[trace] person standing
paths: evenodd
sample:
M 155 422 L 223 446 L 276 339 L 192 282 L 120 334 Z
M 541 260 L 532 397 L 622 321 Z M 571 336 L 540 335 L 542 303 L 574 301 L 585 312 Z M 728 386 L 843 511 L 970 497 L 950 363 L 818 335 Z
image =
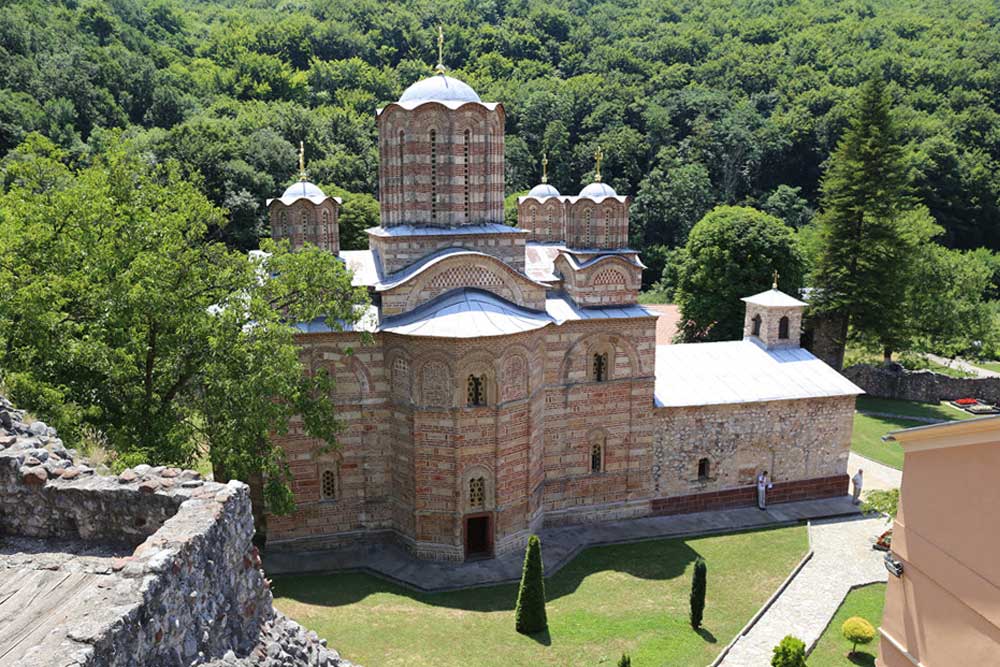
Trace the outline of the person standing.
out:
M 773 487 L 768 477 L 768 473 L 765 469 L 757 478 L 757 505 L 760 510 L 766 510 L 766 496 L 767 490 Z
M 863 485 L 863 470 L 859 469 L 852 479 L 853 487 L 853 498 L 852 502 L 856 505 L 860 504 L 860 497 Z

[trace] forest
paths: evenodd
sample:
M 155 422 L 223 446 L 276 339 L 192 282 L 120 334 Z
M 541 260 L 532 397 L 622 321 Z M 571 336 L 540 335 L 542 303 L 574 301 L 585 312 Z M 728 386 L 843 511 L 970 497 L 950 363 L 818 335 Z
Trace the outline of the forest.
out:
M 436 60 L 436 26 L 445 27 L 444 63 L 488 100 L 503 102 L 507 111 L 506 188 L 512 196 L 538 182 L 541 152 L 549 153 L 551 181 L 563 192 L 575 192 L 590 179 L 597 145 L 606 153 L 605 180 L 632 197 L 631 239 L 650 267 L 645 280 L 658 280 L 667 250 L 683 245 L 693 224 L 716 205 L 752 205 L 800 229 L 818 208 L 820 176 L 846 122 L 848 103 L 859 84 L 874 74 L 886 79 L 900 129 L 906 165 L 916 195 L 943 230 L 937 240 L 950 248 L 1000 247 L 1000 6 L 990 0 L 618 0 L 609 3 L 578 0 L 440 0 L 435 2 L 359 0 L 236 1 L 232 0 L 0 0 L 0 156 L 7 154 L 32 131 L 45 135 L 78 164 L 87 164 L 123 135 L 129 149 L 153 164 L 176 159 L 211 202 L 227 211 L 228 223 L 212 232 L 235 248 L 253 249 L 268 232 L 262 204 L 294 178 L 298 141 L 305 141 L 311 178 L 346 201 L 341 224 L 344 248 L 365 247 L 364 227 L 377 224 L 377 158 L 374 110 L 429 73 Z

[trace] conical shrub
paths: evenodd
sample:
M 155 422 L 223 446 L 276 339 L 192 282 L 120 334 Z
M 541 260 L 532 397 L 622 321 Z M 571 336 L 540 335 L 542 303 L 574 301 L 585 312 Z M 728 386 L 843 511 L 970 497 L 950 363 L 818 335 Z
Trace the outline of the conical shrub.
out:
M 540 632 L 547 628 L 543 571 L 540 542 L 537 536 L 533 535 L 529 539 L 527 546 L 515 612 L 517 632 L 524 634 L 532 634 Z
M 695 562 L 690 597 L 690 621 L 693 628 L 698 629 L 701 625 L 705 603 L 707 584 L 707 566 L 705 561 L 699 556 Z

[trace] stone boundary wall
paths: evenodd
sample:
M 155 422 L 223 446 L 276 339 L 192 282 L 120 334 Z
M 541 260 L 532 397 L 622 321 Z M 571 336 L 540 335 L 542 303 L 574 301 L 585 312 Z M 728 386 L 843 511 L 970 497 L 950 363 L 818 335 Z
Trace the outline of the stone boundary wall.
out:
M 657 516 L 756 506 L 756 486 L 746 486 L 721 491 L 653 499 L 651 503 L 651 514 Z M 767 494 L 767 503 L 772 504 L 841 496 L 848 492 L 849 477 L 845 474 L 826 477 L 787 482 L 775 482 Z
M 109 667 L 148 665 L 175 667 L 212 664 L 249 666 L 310 665 L 329 667 L 348 665 L 315 636 L 273 611 L 271 593 L 252 540 L 254 530 L 248 486 L 238 481 L 223 484 L 202 480 L 196 472 L 163 467 L 138 466 L 115 477 L 99 475 L 63 446 L 55 431 L 41 422 L 22 423 L 23 415 L 0 396 L 0 536 L 32 539 L 39 545 L 34 551 L 0 554 L 0 573 L 15 577 L 33 571 L 80 567 L 80 563 L 51 565 L 53 556 L 65 551 L 64 543 L 76 541 L 84 550 L 115 544 L 117 556 L 81 562 L 97 576 L 97 584 L 80 589 L 66 618 L 18 662 L 20 667 L 50 666 Z M 27 615 L 47 613 L 29 603 Z
M 896 364 L 885 366 L 876 366 L 865 364 L 858 364 L 844 369 L 843 375 L 860 387 L 870 396 L 878 398 L 896 399 L 932 403 L 968 397 L 984 399 L 995 403 L 1000 401 L 1000 378 L 955 378 L 926 370 L 913 371 L 907 370 Z

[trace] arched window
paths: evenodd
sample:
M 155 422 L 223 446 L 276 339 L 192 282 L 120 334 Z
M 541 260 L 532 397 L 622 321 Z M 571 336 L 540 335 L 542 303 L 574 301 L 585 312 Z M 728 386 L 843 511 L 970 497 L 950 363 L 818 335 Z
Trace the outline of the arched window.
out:
M 322 472 L 321 479 L 321 488 L 322 498 L 325 500 L 332 500 L 336 499 L 336 472 L 332 469 L 327 469 Z
M 593 380 L 597 382 L 605 382 L 608 378 L 608 353 L 605 352 L 593 354 L 592 367 Z
M 789 339 L 789 319 L 786 315 L 780 319 L 779 324 L 779 330 L 778 335 L 779 339 Z
M 486 405 L 486 378 L 482 375 L 475 375 L 469 374 L 467 381 L 467 406 L 472 407 L 482 406 Z
M 591 461 L 590 465 L 591 473 L 598 473 L 603 471 L 604 459 L 604 438 L 595 438 L 591 445 L 590 457 Z
M 710 475 L 710 462 L 708 458 L 701 458 L 698 462 L 698 480 L 703 481 L 708 480 Z
M 309 238 L 309 220 L 308 216 L 306 212 L 302 212 L 300 216 L 300 233 L 304 241 L 307 240 L 313 240 Z
M 463 162 L 464 178 L 464 218 L 468 221 L 470 217 L 470 168 L 469 164 L 470 156 L 470 130 L 466 129 L 464 132 L 464 158 Z
M 430 130 L 431 156 L 431 217 L 432 221 L 437 221 L 438 195 L 437 160 L 437 135 L 436 130 Z
M 278 218 L 278 224 L 277 235 L 283 238 L 287 236 L 287 213 L 284 211 L 280 211 Z
M 559 240 L 555 236 L 555 232 L 553 222 L 553 217 L 551 212 L 547 214 L 546 221 L 546 241 L 554 241 Z
M 324 248 L 329 249 L 330 247 L 329 211 L 323 209 L 322 214 L 322 228 L 320 241 L 319 245 Z
M 761 319 L 760 315 L 755 315 L 752 319 L 752 333 L 751 335 L 760 337 Z
M 584 214 L 584 230 L 583 247 L 588 248 L 593 247 L 592 238 L 592 213 L 590 209 L 587 209 Z
M 471 509 L 483 509 L 485 506 L 485 477 L 474 477 L 469 480 L 469 504 Z

